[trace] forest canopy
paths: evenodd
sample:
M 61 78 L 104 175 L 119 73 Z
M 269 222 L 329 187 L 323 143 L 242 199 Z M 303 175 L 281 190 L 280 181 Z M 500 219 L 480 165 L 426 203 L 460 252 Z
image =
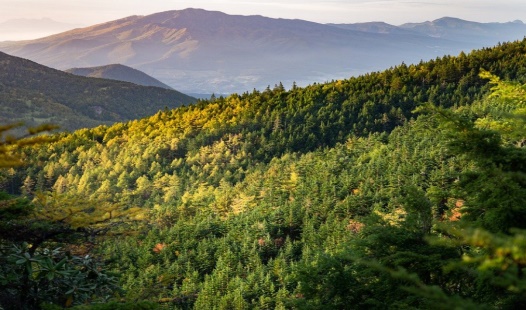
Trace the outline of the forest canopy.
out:
M 421 309 L 482 308 L 516 309 L 524 306 L 524 231 L 526 223 L 526 155 L 524 148 L 526 40 L 416 64 L 400 66 L 363 76 L 287 90 L 279 83 L 273 88 L 205 100 L 189 106 L 159 112 L 148 118 L 55 135 L 49 143 L 16 148 L 25 165 L 0 171 L 1 188 L 19 202 L 80 233 L 77 240 L 48 240 L 48 245 L 74 245 L 95 260 L 116 282 L 106 283 L 107 299 L 69 298 L 66 290 L 63 300 L 41 299 L 60 306 L 112 301 L 151 302 L 142 306 L 176 309 Z M 19 245 L 24 241 L 2 237 L 2 244 Z M 3 294 L 0 303 L 6 310 L 10 308 Z M 12 255 L 2 251 L 2 259 Z

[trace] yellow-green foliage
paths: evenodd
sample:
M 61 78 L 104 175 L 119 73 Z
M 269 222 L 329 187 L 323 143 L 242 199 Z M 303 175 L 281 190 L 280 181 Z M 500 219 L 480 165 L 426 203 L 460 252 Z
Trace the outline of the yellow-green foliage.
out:
M 38 127 L 27 129 L 27 136 L 23 137 L 17 137 L 10 134 L 10 131 L 23 125 L 18 123 L 17 124 L 5 125 L 0 125 L 0 168 L 6 168 L 18 166 L 22 164 L 19 152 L 22 147 L 40 144 L 51 141 L 50 136 L 38 136 L 38 134 L 55 129 L 56 127 L 52 125 L 42 125 Z
M 51 222 L 59 222 L 75 229 L 103 230 L 113 226 L 115 227 L 124 222 L 128 223 L 145 220 L 147 211 L 143 208 L 135 207 L 129 207 L 122 203 L 112 203 L 102 200 L 95 200 L 83 199 L 80 197 L 70 196 L 54 192 L 50 193 L 37 192 L 32 202 L 36 207 L 36 212 L 34 215 L 36 219 L 44 219 Z
M 498 77 L 492 75 L 488 72 L 482 72 L 481 77 L 489 79 L 492 85 L 492 93 L 487 100 L 482 103 L 480 107 L 485 115 L 476 120 L 476 126 L 479 128 L 497 131 L 507 143 L 514 144 L 521 147 L 525 141 L 526 135 L 523 129 L 526 124 L 526 86 L 517 83 L 505 82 L 501 81 Z

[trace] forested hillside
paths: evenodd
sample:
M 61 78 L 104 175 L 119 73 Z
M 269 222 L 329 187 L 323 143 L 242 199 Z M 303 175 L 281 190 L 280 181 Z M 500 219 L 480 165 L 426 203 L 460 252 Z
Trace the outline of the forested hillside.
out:
M 185 309 L 482 309 L 486 308 L 515 309 L 524 306 L 524 233 L 513 229 L 526 229 L 524 123 L 526 40 L 412 65 L 404 65 L 354 78 L 287 90 L 280 84 L 266 90 L 221 97 L 158 113 L 143 119 L 53 136 L 54 140 L 26 147 L 16 154 L 12 141 L 5 141 L 0 151 L 26 164 L 1 170 L 0 185 L 13 197 L 4 196 L 1 211 L 13 219 L 0 225 L 3 243 L 0 285 L 18 287 L 0 292 L 0 304 L 6 309 L 45 302 L 63 306 L 112 301 L 129 302 L 152 308 Z M 79 290 L 65 289 L 69 273 L 49 273 L 66 265 L 77 270 Z M 89 269 L 66 255 L 83 257 L 88 254 L 98 265 Z M 35 208 L 27 214 L 8 210 L 24 204 Z M 43 257 L 62 265 L 53 269 L 37 260 Z M 7 234 L 16 230 L 23 232 L 28 244 Z M 20 267 L 33 257 L 34 274 Z M 60 245 L 68 251 L 63 254 L 44 254 Z M 83 277 L 85 270 L 101 270 L 94 278 Z M 51 234 L 37 220 L 49 222 Z M 49 290 L 38 290 L 44 284 Z
M 119 121 L 125 121 L 140 118 L 151 115 L 166 108 L 173 108 L 195 102 L 194 98 L 173 90 L 155 87 L 147 87 L 129 83 L 103 79 L 86 78 L 46 67 L 28 60 L 0 53 L 0 122 L 4 124 L 11 122 L 24 122 L 28 126 L 35 126 L 45 123 L 52 123 L 60 126 L 62 130 L 72 130 L 88 127 L 95 127 L 101 124 L 112 124 Z

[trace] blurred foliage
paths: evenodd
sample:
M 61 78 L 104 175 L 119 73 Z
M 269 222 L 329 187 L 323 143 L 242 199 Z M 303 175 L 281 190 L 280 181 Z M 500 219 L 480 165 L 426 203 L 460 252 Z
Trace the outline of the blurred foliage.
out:
M 98 212 L 94 212 L 94 206 L 90 205 L 89 210 L 77 200 L 67 202 L 37 192 L 37 206 L 24 198 L 17 198 L 0 191 L 0 308 L 5 309 L 36 309 L 47 303 L 69 307 L 74 304 L 87 304 L 93 301 L 108 301 L 118 289 L 116 278 L 108 273 L 99 261 L 90 256 L 88 246 L 85 242 L 78 247 L 73 241 L 89 232 L 91 239 L 100 232 L 105 223 L 115 224 L 124 215 L 119 207 L 98 206 Z M 52 137 L 37 134 L 54 129 L 54 126 L 45 125 L 35 128 L 29 128 L 27 136 L 20 139 L 6 134 L 20 124 L 0 127 L 0 168 L 11 168 L 24 164 L 19 153 L 21 148 L 39 145 L 53 141 Z M 133 212 L 127 209 L 126 217 L 134 216 L 141 211 Z M 65 245 L 67 249 L 55 246 Z M 96 213 L 104 213 L 102 217 Z

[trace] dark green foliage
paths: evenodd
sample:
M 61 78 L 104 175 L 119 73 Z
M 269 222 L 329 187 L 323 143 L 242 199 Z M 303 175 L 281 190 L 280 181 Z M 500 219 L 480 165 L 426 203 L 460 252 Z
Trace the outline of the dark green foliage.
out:
M 56 225 L 48 221 L 34 218 L 35 208 L 27 199 L 21 198 L 15 198 L 0 191 L 0 215 L 2 219 L 0 223 L 0 238 L 5 241 L 16 242 L 29 242 L 32 244 L 40 244 L 48 235 L 50 239 L 60 238 L 61 234 L 72 234 L 71 230 L 67 229 L 60 224 Z
M 159 305 L 153 302 L 141 301 L 142 302 L 127 303 L 111 302 L 103 304 L 95 304 L 91 305 L 81 306 L 72 307 L 71 309 L 78 310 L 152 310 L 159 309 Z
M 160 308 L 158 304 L 152 302 L 142 301 L 140 302 L 127 303 L 125 302 L 111 302 L 98 304 L 84 305 L 75 306 L 67 309 L 78 310 L 154 310 Z M 43 304 L 42 307 L 43 310 L 60 310 L 65 308 L 52 304 Z
M 106 299 L 112 296 L 117 287 L 115 278 L 109 276 L 99 263 L 89 256 L 81 257 L 72 255 L 58 248 L 54 249 L 44 248 L 34 251 L 26 244 L 7 246 L 3 243 L 0 258 L 1 265 L 0 280 L 0 305 L 5 309 L 36 309 L 43 303 L 52 303 L 68 307 L 73 304 L 83 304 L 98 298 Z
M 38 217 L 35 213 L 35 207 L 27 199 L 15 198 L 0 192 L 0 259 L 0 306 L 4 309 L 36 309 L 44 302 L 64 305 L 79 304 L 102 298 L 103 300 L 113 296 L 113 292 L 117 290 L 116 279 L 108 274 L 101 263 L 89 255 L 78 256 L 71 253 L 76 248 L 69 245 L 81 236 L 80 232 L 59 221 L 47 220 Z M 66 246 L 68 251 L 56 246 L 60 244 Z

